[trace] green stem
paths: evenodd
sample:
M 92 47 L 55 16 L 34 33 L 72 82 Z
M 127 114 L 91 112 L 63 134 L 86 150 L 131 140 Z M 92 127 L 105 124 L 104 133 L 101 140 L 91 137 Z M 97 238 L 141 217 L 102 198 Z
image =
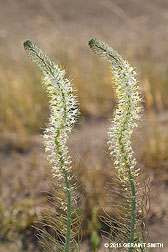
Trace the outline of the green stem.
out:
M 129 242 L 132 243 L 134 242 L 134 238 L 135 226 L 135 219 L 136 203 L 136 194 L 134 182 L 133 177 L 131 173 L 130 167 L 128 165 L 128 170 L 129 180 L 131 188 L 131 221 L 130 234 L 130 238 Z M 130 247 L 128 251 L 129 252 L 133 251 L 133 248 Z
M 62 171 L 64 178 L 66 190 L 67 204 L 67 216 L 66 233 L 65 248 L 65 252 L 69 252 L 70 237 L 71 229 L 71 198 L 70 187 L 69 183 L 68 176 L 67 172 L 65 168 L 62 168 Z M 59 151 L 59 143 L 57 139 L 58 135 L 59 137 L 60 131 L 61 130 L 58 130 L 57 135 L 55 141 L 55 143 L 57 147 L 58 153 L 60 157 L 60 162 L 62 167 L 64 166 L 64 162 L 61 151 Z
M 66 188 L 67 202 L 67 226 L 66 239 L 65 248 L 65 252 L 69 252 L 70 237 L 71 229 L 71 197 L 69 183 L 68 176 L 66 171 L 64 168 L 63 172 L 65 181 Z
M 135 225 L 135 220 L 136 204 L 136 192 L 134 182 L 133 175 L 132 177 L 131 170 L 129 164 L 127 164 L 127 156 L 125 154 L 124 146 L 122 142 L 122 135 L 126 121 L 123 126 L 123 131 L 122 129 L 121 135 L 119 139 L 120 147 L 121 145 L 121 150 L 124 155 L 124 159 L 126 163 L 127 172 L 128 172 L 129 181 L 131 189 L 131 220 L 130 231 L 130 235 L 129 242 L 132 243 L 134 242 Z M 128 252 L 132 252 L 134 248 L 130 247 L 128 250 Z
M 136 204 L 136 192 L 134 182 L 133 175 L 132 177 L 130 166 L 127 164 L 126 166 L 128 174 L 130 184 L 131 188 L 131 218 L 130 233 L 129 242 L 132 243 L 134 242 L 135 224 L 135 220 Z M 125 151 L 124 153 L 124 147 L 120 139 L 121 149 L 121 150 L 124 155 Z M 128 252 L 132 252 L 134 248 L 130 247 L 128 250 Z M 125 161 L 127 162 L 127 158 L 128 157 L 124 156 Z
M 70 243 L 71 225 L 71 198 L 70 187 L 69 183 L 68 176 L 67 172 L 65 168 L 63 168 L 64 166 L 64 161 L 62 155 L 62 153 L 59 148 L 59 141 L 56 139 L 59 137 L 60 133 L 60 129 L 58 129 L 57 134 L 55 140 L 56 147 L 59 155 L 60 157 L 59 159 L 61 164 L 63 176 L 64 176 L 65 185 L 66 189 L 67 205 L 67 216 L 66 233 L 65 248 L 65 252 L 69 252 Z M 66 111 L 64 108 L 64 117 L 66 112 Z M 62 123 L 61 128 L 63 128 L 63 124 L 65 123 Z M 64 95 L 63 96 L 64 98 Z

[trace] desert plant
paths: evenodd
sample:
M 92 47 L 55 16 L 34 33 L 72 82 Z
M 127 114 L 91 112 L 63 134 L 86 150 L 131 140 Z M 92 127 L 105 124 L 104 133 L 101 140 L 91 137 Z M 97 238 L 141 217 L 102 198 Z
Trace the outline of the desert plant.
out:
M 55 232 L 54 237 L 43 229 L 39 230 L 42 238 L 41 242 L 45 251 L 60 251 L 64 252 L 77 251 L 78 247 L 75 241 L 76 230 L 79 223 L 79 217 L 77 211 L 78 206 L 75 194 L 76 189 L 73 183 L 71 160 L 68 153 L 67 141 L 74 125 L 79 114 L 77 107 L 77 100 L 70 80 L 65 77 L 65 71 L 49 59 L 47 55 L 43 53 L 41 49 L 31 41 L 28 40 L 24 42 L 24 47 L 28 55 L 40 68 L 44 77 L 42 83 L 49 97 L 50 113 L 49 122 L 44 134 L 45 142 L 45 149 L 48 154 L 48 158 L 52 168 L 52 173 L 53 177 L 58 177 L 59 189 L 54 191 L 55 195 L 51 195 L 51 199 L 55 199 L 61 211 L 60 215 L 54 214 L 54 216 L 50 216 L 51 211 L 44 219 L 44 225 L 52 227 Z M 141 104 L 141 98 L 135 76 L 135 70 L 113 49 L 106 44 L 96 39 L 93 39 L 88 42 L 91 49 L 109 62 L 112 73 L 112 81 L 115 85 L 116 92 L 118 100 L 118 106 L 114 114 L 114 118 L 108 132 L 109 139 L 108 143 L 111 157 L 114 157 L 116 167 L 118 171 L 117 178 L 118 185 L 117 190 L 110 192 L 118 197 L 117 207 L 123 209 L 117 219 L 111 217 L 103 219 L 111 229 L 109 240 L 123 243 L 128 242 L 132 244 L 145 241 L 143 226 L 144 226 L 142 196 L 139 192 L 139 169 L 136 168 L 136 162 L 131 144 L 131 138 L 134 128 L 137 127 L 137 122 L 140 118 Z M 124 248 L 115 248 L 121 251 L 146 251 L 145 248 L 138 248 L 132 247 Z M 118 196 L 122 193 L 122 203 Z
M 135 69 L 130 66 L 127 61 L 122 58 L 115 50 L 102 41 L 95 39 L 89 40 L 89 45 L 93 52 L 98 54 L 109 62 L 112 76 L 112 82 L 115 86 L 116 93 L 118 102 L 118 106 L 114 114 L 108 133 L 108 144 L 111 158 L 113 156 L 115 166 L 118 171 L 117 179 L 120 184 L 120 188 L 118 187 L 116 192 L 113 188 L 112 194 L 117 196 L 122 192 L 123 198 L 121 204 L 120 201 L 116 202 L 118 208 L 124 210 L 120 215 L 118 220 L 114 220 L 112 217 L 105 220 L 111 229 L 111 241 L 134 243 L 135 242 L 144 242 L 144 232 L 143 228 L 144 224 L 142 212 L 143 212 L 143 208 L 142 195 L 139 195 L 140 187 L 138 179 L 140 171 L 136 166 L 136 160 L 134 156 L 134 152 L 131 145 L 131 138 L 134 128 L 138 126 L 136 122 L 140 119 L 141 105 L 142 98 L 140 92 L 139 93 L 140 88 L 136 80 L 136 74 Z M 132 251 L 142 251 L 142 249 L 130 247 L 129 249 L 117 248 L 119 250 L 131 252 Z
M 57 205 L 57 209 L 59 207 L 61 213 L 59 216 L 57 213 L 53 216 L 47 215 L 44 219 L 44 225 L 46 226 L 49 218 L 50 223 L 48 224 L 55 232 L 55 238 L 44 229 L 40 230 L 42 240 L 41 241 L 45 251 L 65 251 L 63 252 L 77 251 L 77 247 L 74 238 L 76 235 L 76 227 L 78 223 L 78 207 L 74 192 L 75 190 L 72 180 L 73 180 L 71 162 L 68 152 L 67 141 L 74 125 L 79 114 L 79 111 L 77 107 L 77 100 L 71 81 L 65 77 L 65 71 L 60 67 L 49 59 L 47 55 L 43 53 L 41 49 L 31 41 L 28 40 L 24 42 L 24 47 L 27 54 L 39 67 L 44 77 L 42 83 L 49 97 L 50 115 L 48 126 L 44 133 L 44 138 L 45 150 L 48 154 L 48 158 L 52 168 L 52 173 L 53 177 L 58 177 L 59 188 L 58 188 L 55 196 Z

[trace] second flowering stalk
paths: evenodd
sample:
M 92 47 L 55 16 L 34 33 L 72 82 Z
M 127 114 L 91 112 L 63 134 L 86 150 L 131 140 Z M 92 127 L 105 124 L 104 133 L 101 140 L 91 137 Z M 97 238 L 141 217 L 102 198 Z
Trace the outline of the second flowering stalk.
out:
M 117 107 L 114 113 L 114 117 L 108 131 L 108 144 L 110 152 L 110 156 L 114 158 L 114 163 L 118 173 L 118 178 L 123 192 L 124 202 L 120 203 L 118 201 L 118 207 L 126 212 L 119 216 L 120 220 L 117 221 L 111 218 L 112 219 L 106 222 L 110 223 L 112 240 L 117 240 L 117 242 L 126 242 L 133 243 L 139 241 L 143 242 L 143 221 L 142 210 L 143 206 L 139 193 L 140 189 L 138 180 L 139 174 L 139 170 L 136 166 L 136 161 L 132 147 L 131 138 L 135 127 L 137 127 L 137 122 L 140 118 L 141 106 L 141 97 L 136 79 L 136 73 L 134 69 L 115 50 L 102 41 L 95 39 L 89 40 L 89 45 L 91 49 L 109 62 L 112 76 L 112 83 L 114 84 L 117 98 Z M 137 251 L 141 251 L 141 249 L 135 249 L 131 247 L 122 251 L 129 251 L 127 252 Z M 118 196 L 121 192 L 113 192 Z

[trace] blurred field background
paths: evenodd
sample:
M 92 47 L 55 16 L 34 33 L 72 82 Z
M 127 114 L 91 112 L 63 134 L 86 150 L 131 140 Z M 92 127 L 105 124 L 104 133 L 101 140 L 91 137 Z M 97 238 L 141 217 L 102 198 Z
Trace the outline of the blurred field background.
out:
M 49 115 L 47 99 L 40 84 L 41 74 L 35 65 L 26 56 L 23 49 L 23 40 L 30 39 L 37 43 L 47 52 L 51 59 L 64 66 L 72 77 L 79 96 L 81 117 L 69 144 L 75 171 L 83 188 L 81 197 L 85 205 L 83 213 L 83 241 L 81 245 L 81 251 L 86 252 L 97 246 L 101 250 L 103 245 L 100 235 L 101 229 L 107 229 L 96 216 L 103 213 L 102 207 L 105 206 L 105 182 L 110 182 L 110 173 L 113 168 L 113 163 L 107 158 L 106 133 L 115 105 L 115 95 L 110 83 L 108 65 L 91 52 L 87 45 L 89 39 L 95 37 L 104 41 L 111 45 L 137 69 L 139 81 L 142 85 L 142 91 L 144 98 L 143 120 L 134 141 L 135 150 L 140 168 L 149 174 L 151 191 L 151 205 L 148 219 L 149 223 L 149 242 L 165 242 L 165 247 L 154 251 L 168 252 L 167 237 L 168 233 L 168 110 L 168 0 L 84 0 L 47 0 L 4 1 L 0 0 L 0 158 L 0 188 L 1 192 L 0 205 L 0 252 L 42 251 L 35 235 L 36 231 L 32 227 L 40 214 L 41 204 L 47 204 L 42 192 L 50 189 L 47 184 L 47 176 L 49 168 L 43 148 L 41 136 Z

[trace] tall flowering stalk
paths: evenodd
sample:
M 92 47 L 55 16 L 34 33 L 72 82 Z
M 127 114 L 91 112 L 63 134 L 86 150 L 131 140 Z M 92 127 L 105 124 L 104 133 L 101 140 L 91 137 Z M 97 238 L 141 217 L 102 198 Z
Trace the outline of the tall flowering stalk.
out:
M 79 111 L 77 107 L 77 99 L 71 81 L 65 77 L 65 70 L 64 70 L 56 64 L 51 61 L 45 53 L 35 44 L 29 40 L 24 42 L 24 48 L 27 54 L 39 67 L 43 75 L 43 85 L 49 97 L 50 114 L 48 126 L 44 133 L 44 138 L 45 150 L 48 154 L 48 158 L 52 168 L 53 177 L 57 176 L 60 184 L 61 191 L 61 195 L 56 199 L 59 203 L 62 213 L 61 215 L 51 219 L 51 225 L 54 225 L 53 229 L 54 229 L 58 238 L 52 238 L 48 233 L 48 237 L 46 237 L 46 233 L 42 230 L 42 235 L 44 239 L 42 243 L 45 251 L 61 251 L 66 252 L 75 251 L 74 245 L 75 243 L 74 238 L 76 233 L 73 229 L 73 225 L 77 224 L 76 218 L 73 217 L 76 215 L 77 204 L 75 199 L 71 173 L 72 173 L 71 160 L 68 152 L 67 141 L 79 114 Z M 57 223 L 61 230 L 58 230 Z
M 113 228 L 112 226 L 112 238 L 116 239 L 118 237 L 120 241 L 126 241 L 132 243 L 136 241 L 143 241 L 142 233 L 139 232 L 142 227 L 143 220 L 142 219 L 142 211 L 141 202 L 138 194 L 137 193 L 139 184 L 137 178 L 139 175 L 139 169 L 136 168 L 136 161 L 131 144 L 131 138 L 133 131 L 137 126 L 137 120 L 140 120 L 141 104 L 140 106 L 142 100 L 139 91 L 139 87 L 136 80 L 136 72 L 115 50 L 107 45 L 107 44 L 96 39 L 89 40 L 89 45 L 93 52 L 98 54 L 109 62 L 112 75 L 112 82 L 114 83 L 118 102 L 118 105 L 114 113 L 114 117 L 112 120 L 111 125 L 108 131 L 108 144 L 110 152 L 110 156 L 114 158 L 114 162 L 115 166 L 118 171 L 118 177 L 125 195 L 125 204 L 122 204 L 122 209 L 126 210 L 125 217 L 121 216 L 121 221 L 116 225 L 119 227 Z M 144 251 L 144 250 L 132 248 L 125 249 L 123 250 L 128 252 L 135 251 Z

